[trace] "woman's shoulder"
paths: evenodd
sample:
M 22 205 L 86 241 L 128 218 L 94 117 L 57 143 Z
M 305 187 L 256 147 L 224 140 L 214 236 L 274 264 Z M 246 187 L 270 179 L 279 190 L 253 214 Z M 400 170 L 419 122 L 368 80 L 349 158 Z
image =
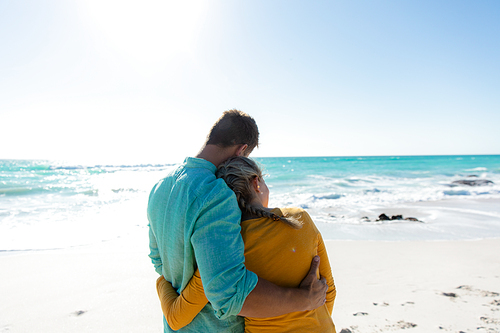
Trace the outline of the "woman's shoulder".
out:
M 309 214 L 304 209 L 297 207 L 287 207 L 283 208 L 279 208 L 280 215 L 284 217 L 290 217 L 298 220 L 304 224 L 310 224 L 314 225 L 314 223 L 311 218 Z
M 309 214 L 303 209 L 299 207 L 286 207 L 282 208 L 276 208 L 284 215 L 292 216 L 299 215 L 305 215 L 309 216 Z

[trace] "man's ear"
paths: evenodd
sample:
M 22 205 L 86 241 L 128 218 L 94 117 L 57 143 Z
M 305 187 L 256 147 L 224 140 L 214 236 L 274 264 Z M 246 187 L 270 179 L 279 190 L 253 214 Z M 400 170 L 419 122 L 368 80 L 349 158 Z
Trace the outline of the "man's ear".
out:
M 247 144 L 242 144 L 244 145 L 240 145 L 237 149 L 235 155 L 238 156 L 244 156 L 244 153 L 248 146 Z

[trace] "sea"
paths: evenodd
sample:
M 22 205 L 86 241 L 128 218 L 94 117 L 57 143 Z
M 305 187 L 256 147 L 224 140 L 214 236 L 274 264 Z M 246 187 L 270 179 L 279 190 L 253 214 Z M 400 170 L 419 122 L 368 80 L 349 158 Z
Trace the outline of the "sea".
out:
M 309 213 L 322 233 L 324 239 L 341 240 L 379 240 L 394 241 L 417 240 L 456 240 L 500 237 L 500 207 L 489 205 L 487 209 L 482 209 L 481 202 L 500 202 L 500 155 L 458 156 L 362 156 L 338 157 L 255 157 L 265 172 L 265 180 L 270 189 L 270 207 L 301 207 Z M 0 160 L 0 252 L 55 249 L 95 244 L 131 235 L 147 233 L 146 206 L 151 187 L 177 164 L 89 165 L 46 160 Z M 378 220 L 381 212 L 399 215 L 404 219 Z M 439 218 L 442 212 L 446 213 L 447 219 Z M 405 220 L 410 215 L 417 220 Z M 481 183 L 480 187 L 471 185 Z

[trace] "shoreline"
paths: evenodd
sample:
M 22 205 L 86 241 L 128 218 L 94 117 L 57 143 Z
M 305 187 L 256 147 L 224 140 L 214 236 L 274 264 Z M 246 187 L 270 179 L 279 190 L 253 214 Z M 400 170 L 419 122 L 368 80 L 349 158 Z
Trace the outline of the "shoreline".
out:
M 341 222 L 337 223 L 321 222 L 321 216 L 315 215 L 313 209 L 305 209 L 312 217 L 323 236 L 324 240 L 339 240 L 392 241 L 436 241 L 475 240 L 500 238 L 500 198 L 450 198 L 445 200 L 412 202 L 383 206 L 371 206 L 359 211 L 354 214 L 356 222 L 352 223 Z M 97 246 L 106 243 L 118 242 L 123 238 L 129 238 L 138 233 L 142 233 L 147 226 L 147 221 L 135 226 L 126 233 L 110 238 L 69 246 L 15 249 L 0 249 L 0 257 L 29 252 L 66 250 Z M 375 220 L 382 212 L 390 216 L 400 214 L 406 217 L 415 217 L 422 221 L 417 222 L 407 221 L 390 221 L 376 222 Z M 482 233 L 476 233 L 474 237 L 467 229 L 472 226 L 477 229 L 478 220 L 484 230 Z M 371 222 L 360 221 L 363 216 L 370 216 Z M 458 234 L 452 229 L 456 226 L 463 232 Z M 336 213 L 334 207 L 331 214 Z M 455 222 L 460 219 L 460 224 Z
M 496 238 L 500 238 L 500 199 L 494 198 L 480 198 L 476 199 L 464 198 L 455 198 L 445 200 L 405 203 L 388 206 L 378 206 L 368 207 L 354 214 L 353 219 L 356 223 L 332 223 L 316 222 L 325 240 L 352 240 L 375 241 L 433 241 L 476 240 Z M 413 217 L 418 219 L 422 222 L 400 221 L 387 221 L 377 222 L 373 220 L 383 213 L 393 215 L 403 215 L 403 217 Z M 372 222 L 361 222 L 362 216 L 368 216 Z

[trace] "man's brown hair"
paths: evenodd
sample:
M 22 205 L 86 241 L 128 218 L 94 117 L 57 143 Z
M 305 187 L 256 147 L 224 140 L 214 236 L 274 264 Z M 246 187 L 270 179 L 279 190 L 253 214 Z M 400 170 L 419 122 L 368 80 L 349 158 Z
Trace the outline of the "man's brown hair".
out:
M 257 125 L 254 119 L 244 112 L 234 109 L 230 110 L 223 113 L 223 114 L 212 127 L 208 136 L 206 144 L 216 145 L 224 148 L 236 145 L 247 144 L 246 151 L 248 155 L 255 147 L 258 147 L 259 134 Z

